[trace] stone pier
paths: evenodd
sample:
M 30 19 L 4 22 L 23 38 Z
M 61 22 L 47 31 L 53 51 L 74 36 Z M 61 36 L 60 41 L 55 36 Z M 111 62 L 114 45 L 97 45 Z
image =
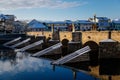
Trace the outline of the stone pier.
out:
M 110 76 L 115 75 L 120 75 L 120 43 L 117 42 L 117 41 L 110 39 L 106 39 L 108 40 L 102 40 L 100 43 L 99 56 L 100 66 L 99 71 L 100 69 L 100 75 L 112 75 Z

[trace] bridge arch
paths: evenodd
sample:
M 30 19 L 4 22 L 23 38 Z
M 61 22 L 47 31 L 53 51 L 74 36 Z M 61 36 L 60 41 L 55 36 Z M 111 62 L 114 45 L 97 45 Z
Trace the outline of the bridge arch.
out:
M 62 50 L 61 56 L 64 56 L 68 54 L 68 44 L 69 40 L 64 38 L 61 42 L 62 44 L 61 50 Z
M 68 44 L 69 40 L 65 38 L 61 41 L 62 43 L 62 45 L 67 46 L 68 46 Z
M 99 46 L 96 42 L 91 40 L 92 41 L 89 41 L 84 44 L 83 43 L 83 48 L 85 46 L 89 46 L 91 49 L 90 53 L 89 51 L 90 64 L 91 66 L 95 66 L 98 65 L 98 60 L 99 50 Z

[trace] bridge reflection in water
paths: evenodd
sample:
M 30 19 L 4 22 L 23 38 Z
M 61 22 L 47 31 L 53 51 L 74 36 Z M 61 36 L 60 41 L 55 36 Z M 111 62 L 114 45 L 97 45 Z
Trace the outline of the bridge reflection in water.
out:
M 30 57 L 28 54 L 20 53 L 21 52 L 17 53 L 17 57 L 13 58 L 3 57 L 1 55 L 0 64 L 0 80 L 98 80 L 98 79 L 86 73 L 87 72 L 80 71 L 76 69 L 63 66 L 56 66 L 49 64 L 52 62 L 49 60 L 45 60 L 45 59 Z

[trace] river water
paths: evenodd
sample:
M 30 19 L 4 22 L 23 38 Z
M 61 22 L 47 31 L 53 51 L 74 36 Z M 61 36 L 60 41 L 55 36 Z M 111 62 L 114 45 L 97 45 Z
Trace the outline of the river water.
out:
M 48 60 L 41 58 L 29 57 L 31 56 L 21 53 L 22 54 L 18 53 L 17 53 L 17 56 L 15 58 L 1 57 L 0 60 L 0 80 L 98 80 L 98 79 L 94 77 L 83 71 L 80 71 L 76 69 L 67 67 L 65 66 L 57 66 L 49 64 L 52 62 L 49 60 Z

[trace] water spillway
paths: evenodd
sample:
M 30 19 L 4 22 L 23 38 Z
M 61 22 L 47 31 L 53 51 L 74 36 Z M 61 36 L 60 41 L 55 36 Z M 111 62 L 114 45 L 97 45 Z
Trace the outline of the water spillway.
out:
M 38 57 L 45 54 L 58 48 L 62 46 L 62 44 L 60 43 L 58 43 L 45 49 L 41 51 L 37 52 L 31 56 L 35 56 Z
M 22 51 L 24 51 L 31 48 L 41 44 L 43 43 L 43 40 L 39 40 L 39 41 L 33 43 L 29 45 L 19 49 L 15 49 L 15 52 Z
M 21 37 L 17 37 L 19 38 L 16 38 L 3 44 L 3 45 L 7 47 L 7 45 L 8 45 L 21 39 Z
M 89 46 L 87 46 L 74 52 L 68 55 L 66 55 L 66 56 L 61 58 L 57 60 L 52 62 L 52 64 L 57 64 L 57 65 L 66 63 L 67 62 L 79 56 L 80 56 L 85 53 L 89 52 L 91 50 Z
M 31 38 L 27 38 L 29 39 L 26 39 L 18 43 L 11 46 L 10 47 L 10 48 L 14 48 L 13 49 L 18 46 L 27 42 L 31 40 Z

